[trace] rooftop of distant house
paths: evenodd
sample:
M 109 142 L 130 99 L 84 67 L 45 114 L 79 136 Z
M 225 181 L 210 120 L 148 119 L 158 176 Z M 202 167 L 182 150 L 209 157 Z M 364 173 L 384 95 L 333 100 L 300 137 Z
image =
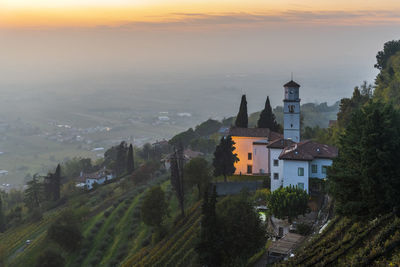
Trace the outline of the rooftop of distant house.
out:
M 290 160 L 294 160 L 311 161 L 315 159 L 332 159 L 338 156 L 338 148 L 328 145 L 309 140 L 308 140 L 297 143 L 295 143 L 285 148 L 280 154 L 279 159 Z
M 283 137 L 282 134 L 275 132 L 272 131 L 268 128 L 249 128 L 231 127 L 229 131 L 229 135 L 233 136 L 244 137 L 264 137 L 268 139 L 269 140 L 274 140 L 279 139 Z
M 107 169 L 102 169 L 100 170 L 95 172 L 89 173 L 85 173 L 81 172 L 80 176 L 77 179 L 77 181 L 81 181 L 82 182 L 86 180 L 87 179 L 96 179 L 96 180 L 104 178 L 107 175 L 112 174 L 112 171 Z
M 289 139 L 280 138 L 271 142 L 266 146 L 269 148 L 282 149 L 289 146 L 293 145 L 295 142 Z

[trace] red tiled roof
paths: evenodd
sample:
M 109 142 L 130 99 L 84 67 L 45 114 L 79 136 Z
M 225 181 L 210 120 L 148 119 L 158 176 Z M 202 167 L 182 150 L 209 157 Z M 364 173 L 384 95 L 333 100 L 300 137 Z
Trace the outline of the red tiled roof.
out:
M 101 170 L 96 172 L 90 173 L 83 173 L 82 177 L 84 180 L 89 179 L 97 179 L 95 180 L 101 179 L 107 176 L 107 174 L 111 174 L 111 171 L 107 170 Z
M 302 142 L 293 144 L 285 148 L 280 154 L 279 159 L 293 160 L 297 160 L 310 161 L 316 158 L 327 159 L 331 159 L 337 157 L 338 151 L 336 147 L 330 146 L 325 144 L 321 144 L 313 141 L 308 140 Z
M 283 137 L 282 134 L 277 133 L 272 131 L 268 128 L 247 128 L 231 127 L 229 131 L 229 135 L 233 136 L 246 137 L 265 137 L 270 140 L 275 140 Z
M 280 138 L 271 142 L 266 146 L 269 148 L 273 148 L 282 149 L 291 145 L 295 143 L 295 142 L 289 139 Z

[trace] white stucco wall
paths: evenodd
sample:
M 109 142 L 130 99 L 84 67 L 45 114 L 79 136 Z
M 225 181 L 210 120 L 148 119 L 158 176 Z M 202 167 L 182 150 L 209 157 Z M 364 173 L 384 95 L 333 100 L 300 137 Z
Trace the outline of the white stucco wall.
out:
M 309 163 L 310 162 L 306 161 L 284 160 L 283 169 L 283 178 L 284 176 L 283 185 L 285 187 L 291 186 L 297 186 L 299 182 L 300 183 L 304 183 L 304 188 L 308 193 L 309 183 Z M 298 168 L 300 167 L 304 168 L 304 176 L 299 176 L 298 173 Z
M 253 142 L 261 141 L 265 141 L 268 139 L 261 137 L 242 137 L 232 136 L 232 139 L 235 143 L 235 149 L 233 153 L 236 153 L 239 159 L 239 161 L 235 163 L 235 174 L 240 174 L 247 175 L 247 166 L 252 164 L 252 174 L 256 174 L 259 173 L 259 169 L 264 167 L 267 173 L 268 163 L 268 154 L 266 146 L 254 145 L 257 149 L 257 158 L 254 154 Z M 248 161 L 248 153 L 252 153 L 252 159 Z M 264 151 L 262 151 L 261 147 L 264 147 Z
M 309 168 L 309 177 L 314 178 L 318 178 L 322 179 L 326 178 L 326 174 L 322 173 L 322 166 L 331 166 L 332 164 L 332 160 L 330 159 L 315 159 L 310 163 Z M 317 165 L 317 173 L 313 173 L 312 170 L 312 166 L 313 164 Z
M 270 159 L 271 187 L 271 191 L 273 191 L 277 189 L 281 186 L 283 186 L 283 160 L 279 160 L 279 155 L 281 154 L 282 150 L 283 149 L 277 149 L 271 148 L 270 151 Z M 274 179 L 274 173 L 278 173 L 279 177 L 278 181 Z M 274 160 L 278 160 L 278 166 L 274 166 Z
M 99 184 L 103 184 L 105 182 L 105 178 L 100 178 L 102 179 L 86 179 L 86 185 L 89 190 L 90 190 L 94 187 L 93 186 L 95 183 Z
M 256 174 L 265 174 L 269 173 L 269 164 L 268 166 L 269 159 L 269 155 L 267 145 L 267 143 L 263 144 L 265 145 L 253 144 L 253 173 Z

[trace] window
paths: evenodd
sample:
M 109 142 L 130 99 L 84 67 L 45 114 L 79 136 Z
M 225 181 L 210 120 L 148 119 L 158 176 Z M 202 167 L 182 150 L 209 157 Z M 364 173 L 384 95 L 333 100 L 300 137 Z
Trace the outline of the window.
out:
M 298 183 L 297 187 L 300 189 L 304 190 L 304 183 Z
M 317 169 L 318 165 L 314 164 L 311 165 L 312 173 L 317 173 L 318 171 L 318 167 Z
M 326 174 L 327 170 L 327 166 L 322 166 L 322 173 L 325 174 Z
M 280 179 L 279 178 L 279 173 L 274 173 L 273 175 L 273 179 L 276 180 Z
M 298 169 L 298 176 L 304 176 L 304 168 L 300 167 Z
M 273 163 L 274 166 L 279 166 L 279 160 L 274 160 Z
M 252 153 L 248 153 L 248 160 L 252 160 Z
M 289 110 L 290 113 L 294 113 L 295 109 L 295 106 L 294 105 L 290 105 L 288 106 Z
M 252 165 L 247 165 L 247 174 L 252 174 Z

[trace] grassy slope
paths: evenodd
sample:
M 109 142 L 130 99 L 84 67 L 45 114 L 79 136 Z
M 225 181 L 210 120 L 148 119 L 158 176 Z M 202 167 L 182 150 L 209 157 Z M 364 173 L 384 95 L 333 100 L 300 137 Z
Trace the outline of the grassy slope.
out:
M 338 218 L 333 219 L 323 233 L 316 236 L 297 251 L 296 256 L 287 262 L 280 264 L 283 266 L 382 266 L 386 266 L 391 263 L 400 264 L 400 219 L 391 214 L 387 214 L 374 220 L 357 222 L 348 218 Z

